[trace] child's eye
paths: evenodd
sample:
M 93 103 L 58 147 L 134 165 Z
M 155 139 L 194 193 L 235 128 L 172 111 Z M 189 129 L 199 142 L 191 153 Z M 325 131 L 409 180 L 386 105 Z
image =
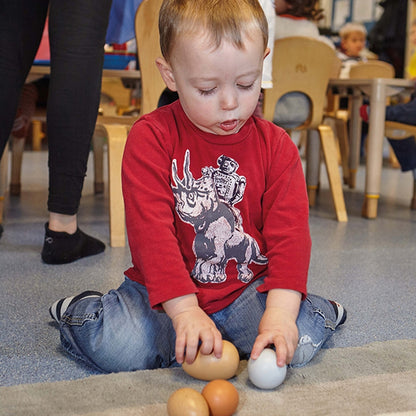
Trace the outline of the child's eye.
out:
M 213 89 L 203 90 L 199 89 L 200 96 L 201 95 L 205 96 L 213 94 L 216 88 L 211 88 Z
M 249 90 L 253 88 L 254 84 L 253 82 L 252 84 L 246 85 L 238 84 L 238 87 L 241 89 L 245 90 Z

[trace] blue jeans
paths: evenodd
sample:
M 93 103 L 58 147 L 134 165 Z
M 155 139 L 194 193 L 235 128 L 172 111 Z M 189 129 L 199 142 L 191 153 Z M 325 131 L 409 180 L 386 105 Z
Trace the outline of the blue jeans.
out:
M 175 332 L 170 319 L 164 312 L 151 310 L 146 287 L 126 278 L 118 290 L 113 290 L 101 297 L 87 298 L 80 300 L 69 307 L 62 317 L 60 325 L 62 345 L 69 353 L 90 366 L 103 372 L 114 372 L 147 369 L 164 368 L 178 365 L 175 359 Z M 249 285 L 239 298 L 226 308 L 210 315 L 223 337 L 233 343 L 238 350 L 242 359 L 248 359 L 257 334 L 258 326 L 264 311 L 267 294 L 260 293 L 255 289 L 262 283 L 262 278 Z M 307 364 L 315 355 L 326 341 L 335 331 L 335 311 L 329 301 L 314 295 L 309 295 L 302 303 L 297 321 L 299 332 L 299 342 L 291 366 L 298 367 Z

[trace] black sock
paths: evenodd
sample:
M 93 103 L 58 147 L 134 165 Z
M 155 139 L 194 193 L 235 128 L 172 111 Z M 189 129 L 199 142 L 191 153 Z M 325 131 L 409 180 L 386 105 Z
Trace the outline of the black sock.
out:
M 48 222 L 45 225 L 45 235 L 44 244 L 41 255 L 44 262 L 50 264 L 60 264 L 69 263 L 84 257 L 102 253 L 105 249 L 105 244 L 99 240 L 86 234 L 78 228 L 74 234 L 69 234 L 65 232 L 59 232 L 53 231 L 48 228 Z

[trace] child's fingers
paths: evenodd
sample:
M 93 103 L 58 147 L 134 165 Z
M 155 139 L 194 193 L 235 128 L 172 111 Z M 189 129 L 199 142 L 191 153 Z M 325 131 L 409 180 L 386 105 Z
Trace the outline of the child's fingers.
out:
M 265 337 L 261 335 L 259 335 L 256 339 L 252 349 L 250 357 L 254 360 L 258 358 L 261 353 L 266 347 L 270 345 L 272 341 Z
M 185 345 L 186 341 L 184 336 L 178 336 L 178 334 L 176 338 L 175 349 L 175 353 L 176 361 L 180 364 L 182 364 L 184 360 L 185 352 Z
M 188 364 L 192 364 L 195 359 L 197 353 L 199 342 L 199 337 L 197 333 L 196 335 L 188 336 L 186 344 L 185 360 Z
M 276 362 L 279 367 L 282 367 L 289 363 L 288 358 L 289 358 L 288 351 L 288 347 L 284 337 L 276 337 L 274 343 L 276 350 Z
M 215 357 L 220 358 L 221 358 L 222 354 L 223 346 L 222 337 L 220 333 L 218 332 L 214 338 L 214 345 L 213 350 Z

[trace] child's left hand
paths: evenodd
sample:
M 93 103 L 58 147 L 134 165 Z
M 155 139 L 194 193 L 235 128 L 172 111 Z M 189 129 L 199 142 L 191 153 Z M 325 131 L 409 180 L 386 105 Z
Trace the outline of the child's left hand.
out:
M 253 346 L 251 354 L 251 359 L 257 359 L 262 351 L 271 344 L 276 347 L 277 365 L 281 367 L 291 362 L 298 343 L 298 329 L 296 323 L 300 302 L 300 293 L 286 290 L 275 289 L 269 292 L 265 311 L 259 325 L 259 333 Z
M 251 354 L 251 358 L 256 359 L 265 348 L 272 344 L 275 346 L 277 358 L 277 365 L 281 367 L 291 362 L 298 343 L 298 330 L 296 324 L 296 320 L 293 320 L 291 316 L 278 308 L 266 308 L 259 326 L 259 333 L 254 344 Z

